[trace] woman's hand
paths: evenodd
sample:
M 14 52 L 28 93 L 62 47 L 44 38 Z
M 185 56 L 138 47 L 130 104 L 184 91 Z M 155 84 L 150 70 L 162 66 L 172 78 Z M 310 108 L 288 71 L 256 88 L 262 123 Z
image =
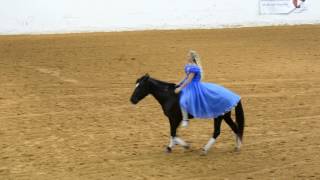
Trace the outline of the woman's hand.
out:
M 175 93 L 178 94 L 179 94 L 184 87 L 185 87 L 191 82 L 195 75 L 194 73 L 190 73 L 190 75 L 189 73 L 186 79 L 179 87 L 174 90 Z
M 176 94 L 179 94 L 181 90 L 181 87 L 176 88 L 174 91 Z

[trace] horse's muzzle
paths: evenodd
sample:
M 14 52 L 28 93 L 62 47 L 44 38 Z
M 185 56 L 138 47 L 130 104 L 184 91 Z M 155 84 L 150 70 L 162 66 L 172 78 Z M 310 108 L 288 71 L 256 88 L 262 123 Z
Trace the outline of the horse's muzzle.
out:
M 132 96 L 130 100 L 132 104 L 137 104 L 139 100 L 137 98 L 133 97 Z

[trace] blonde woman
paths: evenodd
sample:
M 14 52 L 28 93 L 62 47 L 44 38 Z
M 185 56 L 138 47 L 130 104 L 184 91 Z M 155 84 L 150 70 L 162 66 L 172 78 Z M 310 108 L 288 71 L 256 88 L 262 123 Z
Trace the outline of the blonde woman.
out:
M 236 106 L 240 100 L 240 96 L 229 90 L 223 87 L 216 84 L 211 83 L 201 82 L 203 76 L 203 72 L 201 64 L 199 55 L 194 51 L 189 51 L 187 59 L 187 63 L 184 68 L 186 75 L 185 79 L 179 83 L 178 87 L 175 89 L 175 93 L 178 94 L 180 93 L 180 105 L 183 117 L 182 126 L 187 127 L 188 125 L 188 113 L 192 115 L 196 118 L 216 118 L 232 110 L 232 108 Z

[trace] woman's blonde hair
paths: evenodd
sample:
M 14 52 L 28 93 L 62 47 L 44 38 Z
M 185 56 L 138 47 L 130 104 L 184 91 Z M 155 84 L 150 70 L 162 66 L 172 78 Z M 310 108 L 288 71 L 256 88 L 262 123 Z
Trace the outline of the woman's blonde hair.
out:
M 199 65 L 201 75 L 201 79 L 204 79 L 204 74 L 201 62 L 201 59 L 199 55 L 196 51 L 192 50 L 190 50 L 189 53 L 191 57 L 195 64 L 196 63 L 198 67 Z

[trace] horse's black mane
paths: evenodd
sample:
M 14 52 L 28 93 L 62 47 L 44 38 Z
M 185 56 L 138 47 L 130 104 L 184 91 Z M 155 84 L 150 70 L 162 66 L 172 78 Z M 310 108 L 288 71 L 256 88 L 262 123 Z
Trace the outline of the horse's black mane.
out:
M 158 88 L 166 88 L 173 89 L 177 86 L 176 85 L 175 83 L 170 83 L 155 79 L 156 78 L 151 78 L 151 77 L 148 79 L 156 85 L 160 87 Z

